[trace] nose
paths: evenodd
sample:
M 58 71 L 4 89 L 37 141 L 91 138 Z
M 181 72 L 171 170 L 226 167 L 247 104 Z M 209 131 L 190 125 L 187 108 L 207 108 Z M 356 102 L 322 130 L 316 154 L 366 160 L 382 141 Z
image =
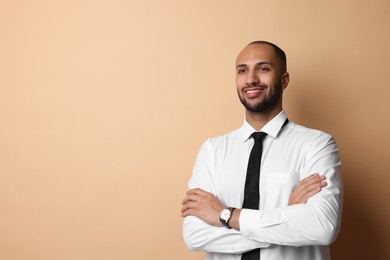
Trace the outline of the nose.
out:
M 246 83 L 248 85 L 258 84 L 260 80 L 259 79 L 258 75 L 257 75 L 256 71 L 253 70 L 251 71 L 247 74 Z

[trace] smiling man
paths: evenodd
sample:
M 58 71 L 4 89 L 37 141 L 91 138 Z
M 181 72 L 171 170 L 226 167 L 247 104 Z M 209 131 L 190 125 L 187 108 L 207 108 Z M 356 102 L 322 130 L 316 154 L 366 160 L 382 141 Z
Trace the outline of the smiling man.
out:
M 257 41 L 249 44 L 239 54 L 236 61 L 236 84 L 238 96 L 245 109 L 245 119 L 242 127 L 228 134 L 207 140 L 202 146 L 197 158 L 189 184 L 189 189 L 182 203 L 183 229 L 184 240 L 191 250 L 204 251 L 208 260 L 260 260 L 319 260 L 330 259 L 329 245 L 336 239 L 340 225 L 342 197 L 342 184 L 338 149 L 333 138 L 324 132 L 304 127 L 289 121 L 282 106 L 283 94 L 289 82 L 285 53 L 277 46 L 267 41 Z

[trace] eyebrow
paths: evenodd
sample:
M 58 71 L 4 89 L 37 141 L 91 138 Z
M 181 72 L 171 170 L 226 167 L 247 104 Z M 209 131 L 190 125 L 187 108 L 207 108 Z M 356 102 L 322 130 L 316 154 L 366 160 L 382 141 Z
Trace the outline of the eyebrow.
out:
M 267 64 L 268 65 L 272 66 L 274 65 L 270 62 L 266 61 L 264 61 L 256 63 L 256 66 L 261 65 Z M 246 64 L 240 64 L 236 65 L 236 68 L 239 68 L 249 66 Z

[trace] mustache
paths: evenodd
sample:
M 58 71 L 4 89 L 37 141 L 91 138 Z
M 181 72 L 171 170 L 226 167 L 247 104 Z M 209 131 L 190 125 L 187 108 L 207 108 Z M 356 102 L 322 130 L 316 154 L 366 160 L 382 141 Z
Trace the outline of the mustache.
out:
M 256 87 L 259 88 L 264 89 L 268 87 L 268 85 L 264 83 L 252 83 L 243 88 L 244 89 Z

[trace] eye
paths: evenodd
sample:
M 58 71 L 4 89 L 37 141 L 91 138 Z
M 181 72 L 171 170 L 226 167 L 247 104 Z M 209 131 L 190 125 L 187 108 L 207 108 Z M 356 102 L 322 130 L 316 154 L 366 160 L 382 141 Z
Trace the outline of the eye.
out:
M 261 72 L 266 72 L 270 70 L 268 67 L 259 67 L 259 69 L 257 69 Z
M 238 75 L 239 74 L 242 74 L 246 72 L 246 69 L 241 68 L 237 70 Z

